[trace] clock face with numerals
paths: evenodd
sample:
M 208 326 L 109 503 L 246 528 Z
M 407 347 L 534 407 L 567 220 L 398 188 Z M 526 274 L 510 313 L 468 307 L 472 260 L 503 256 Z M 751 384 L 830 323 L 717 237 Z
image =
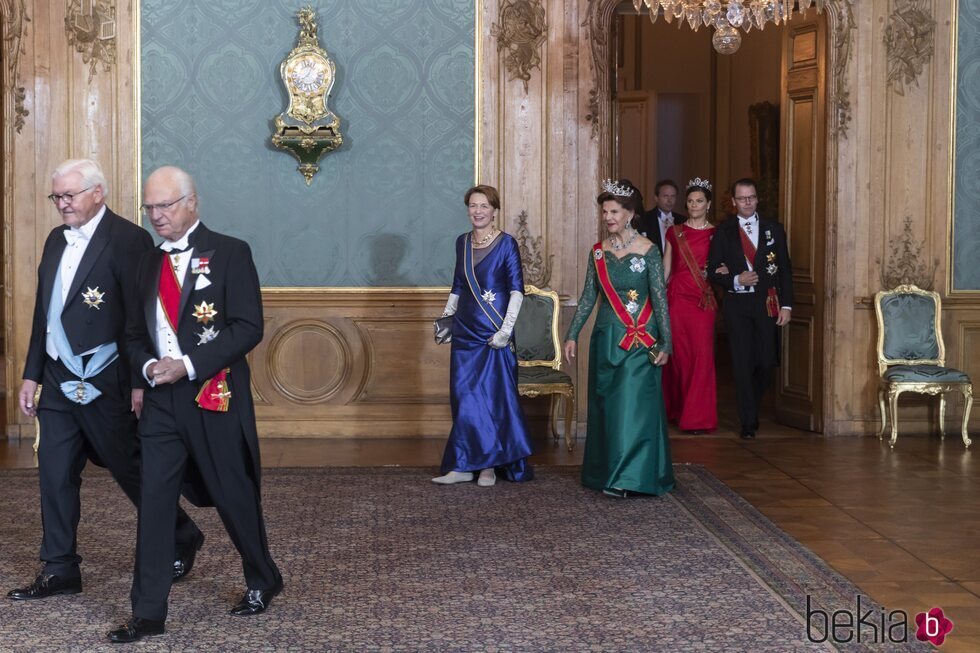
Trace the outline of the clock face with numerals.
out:
M 330 69 L 327 61 L 319 57 L 306 55 L 295 59 L 287 64 L 286 75 L 286 81 L 293 91 L 308 95 L 319 95 L 329 84 Z

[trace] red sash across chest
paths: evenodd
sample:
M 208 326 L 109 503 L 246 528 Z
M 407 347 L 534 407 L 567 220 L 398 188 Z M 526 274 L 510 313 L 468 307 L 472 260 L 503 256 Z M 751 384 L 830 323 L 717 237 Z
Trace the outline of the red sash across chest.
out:
M 627 351 L 631 350 L 635 346 L 653 347 L 657 340 L 645 330 L 653 311 L 652 305 L 648 296 L 635 320 L 626 308 L 611 282 L 601 243 L 600 241 L 593 246 L 593 257 L 599 283 L 614 312 L 626 329 L 626 333 L 619 343 L 619 347 Z

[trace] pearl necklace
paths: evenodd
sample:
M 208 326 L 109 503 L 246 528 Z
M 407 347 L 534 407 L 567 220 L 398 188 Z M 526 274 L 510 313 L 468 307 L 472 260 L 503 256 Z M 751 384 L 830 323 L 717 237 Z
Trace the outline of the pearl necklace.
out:
M 706 220 L 703 225 L 699 226 L 695 226 L 688 221 L 687 226 L 688 226 L 693 229 L 698 230 L 703 230 L 708 228 L 712 225 Z
M 610 237 L 609 241 L 612 248 L 617 251 L 625 249 L 632 244 L 639 234 L 635 229 L 629 228 L 632 232 L 632 236 L 628 240 L 624 241 L 620 244 L 618 244 L 612 240 L 612 237 Z M 619 236 L 619 239 L 622 240 L 622 236 Z
M 472 246 L 476 248 L 481 247 L 485 245 L 490 242 L 497 233 L 497 229 L 494 227 L 492 227 L 489 233 L 484 237 L 478 241 L 474 240 Z

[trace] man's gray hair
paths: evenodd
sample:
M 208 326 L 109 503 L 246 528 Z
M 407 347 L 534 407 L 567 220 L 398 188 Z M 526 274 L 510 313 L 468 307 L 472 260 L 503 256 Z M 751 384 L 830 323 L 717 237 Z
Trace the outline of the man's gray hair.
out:
M 74 172 L 80 173 L 83 184 L 87 187 L 101 186 L 103 195 L 107 195 L 109 190 L 107 181 L 101 168 L 96 161 L 89 159 L 71 159 L 63 162 L 56 167 L 52 175 L 52 180 L 58 177 Z

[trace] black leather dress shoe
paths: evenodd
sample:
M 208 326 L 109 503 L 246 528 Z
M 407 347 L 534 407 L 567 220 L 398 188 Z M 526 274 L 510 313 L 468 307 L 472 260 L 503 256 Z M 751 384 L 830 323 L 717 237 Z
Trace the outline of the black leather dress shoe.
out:
M 272 599 L 282 591 L 284 583 L 280 578 L 279 582 L 274 588 L 267 590 L 260 590 L 248 589 L 239 603 L 233 607 L 230 613 L 236 616 L 248 616 L 262 613 L 267 609 Z
M 117 628 L 108 632 L 107 637 L 113 643 L 127 643 L 136 641 L 145 636 L 159 635 L 164 633 L 165 629 L 165 622 L 145 619 L 138 617 L 131 617 L 128 621 Z
M 198 538 L 193 541 L 188 548 L 179 553 L 173 564 L 173 582 L 179 581 L 190 573 L 194 565 L 197 553 L 202 547 L 205 540 L 204 534 L 199 532 Z
M 756 436 L 754 431 L 748 430 L 743 430 L 740 434 L 740 438 L 748 440 L 754 440 Z
M 82 591 L 81 577 L 65 578 L 60 576 L 42 573 L 27 587 L 12 590 L 7 595 L 10 599 L 19 600 L 26 600 L 41 599 L 56 595 L 76 594 Z

